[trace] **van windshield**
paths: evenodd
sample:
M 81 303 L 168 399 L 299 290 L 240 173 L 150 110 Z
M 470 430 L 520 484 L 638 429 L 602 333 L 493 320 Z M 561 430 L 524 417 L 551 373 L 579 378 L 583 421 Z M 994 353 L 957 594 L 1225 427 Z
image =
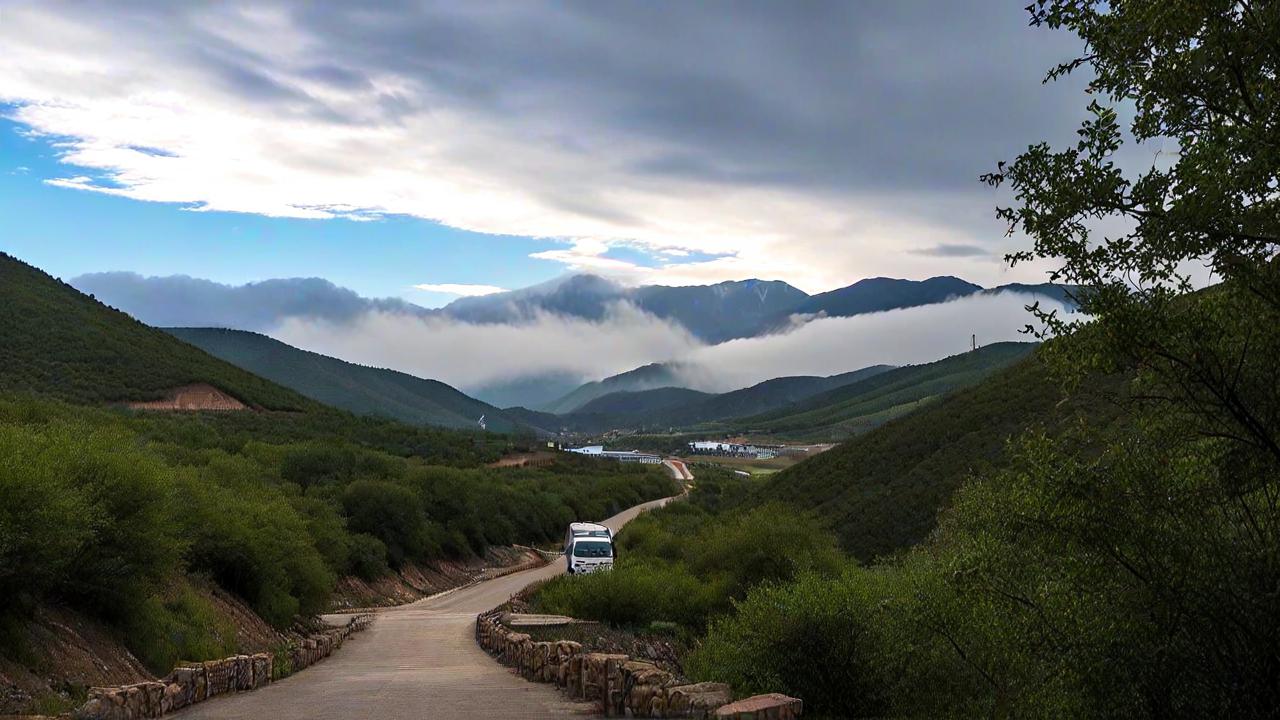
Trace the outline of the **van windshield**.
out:
M 610 543 L 599 541 L 579 541 L 574 544 L 573 553 L 574 557 L 612 557 L 612 548 Z

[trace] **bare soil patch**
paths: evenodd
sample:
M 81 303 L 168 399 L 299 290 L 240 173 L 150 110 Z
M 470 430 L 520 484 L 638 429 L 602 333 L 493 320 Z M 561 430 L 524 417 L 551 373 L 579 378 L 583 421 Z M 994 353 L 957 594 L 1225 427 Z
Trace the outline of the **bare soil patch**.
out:
M 539 467 L 549 465 L 555 461 L 555 453 L 543 451 L 528 453 L 518 453 L 505 456 L 494 462 L 487 465 L 489 467 Z
M 234 411 L 250 410 L 250 408 L 239 400 L 208 384 L 198 383 L 173 389 L 164 400 L 132 402 L 127 404 L 129 408 L 146 410 L 177 411 L 199 411 L 203 410 Z

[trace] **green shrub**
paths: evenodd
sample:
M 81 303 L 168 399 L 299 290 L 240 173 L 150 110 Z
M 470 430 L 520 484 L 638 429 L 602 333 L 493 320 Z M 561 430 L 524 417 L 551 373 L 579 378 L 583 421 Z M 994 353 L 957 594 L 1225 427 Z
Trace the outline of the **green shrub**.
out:
M 734 513 L 705 525 L 704 530 L 684 543 L 685 555 L 694 574 L 705 577 L 717 575 L 726 576 L 731 596 L 740 597 L 750 588 L 763 582 L 789 580 L 804 572 L 832 573 L 838 571 L 843 561 L 834 538 L 817 520 L 780 504 L 769 504 L 744 512 Z
M 348 568 L 350 573 L 366 580 L 374 580 L 385 575 L 389 572 L 386 547 L 378 538 L 362 533 L 351 533 L 347 539 L 347 555 L 349 562 Z
M 408 560 L 416 560 L 439 556 L 440 548 L 423 513 L 419 496 L 411 489 L 391 482 L 375 480 L 359 480 L 348 485 L 343 495 L 343 505 L 348 518 L 348 526 L 351 530 L 376 537 L 384 543 L 391 566 L 398 568 Z
M 804 699 L 806 716 L 866 717 L 882 715 L 886 709 L 884 668 L 879 663 L 880 641 L 875 632 L 880 582 L 869 572 L 851 569 L 840 578 L 808 573 L 789 584 L 768 583 L 754 588 L 742 602 L 736 603 L 733 615 L 713 620 L 705 640 L 685 660 L 685 669 L 695 680 L 728 682 L 739 695 L 780 692 Z
M 536 604 L 540 611 L 608 622 L 618 626 L 643 627 L 657 621 L 673 622 L 688 628 L 699 628 L 709 614 L 719 607 L 727 607 L 726 589 L 713 582 L 706 582 L 694 576 L 681 564 L 667 564 L 621 559 L 614 569 L 582 575 L 557 577 L 544 585 L 536 594 Z
M 158 675 L 166 673 L 180 661 L 199 661 L 220 658 L 235 654 L 238 650 L 234 623 L 216 610 L 215 606 L 187 583 L 181 582 L 165 593 L 150 598 L 125 622 L 125 640 L 130 650 L 152 672 Z
M 85 608 L 118 617 L 143 600 L 178 567 L 182 545 L 166 507 L 167 468 L 141 451 L 129 433 L 59 421 L 34 428 L 0 425 L 0 488 L 6 501 L 0 504 L 0 584 L 8 598 L 35 597 L 53 592 Z
M 268 486 L 224 488 L 212 476 L 180 478 L 175 485 L 175 511 L 186 535 L 191 541 L 187 562 L 193 570 L 208 572 L 219 584 L 246 599 L 261 616 L 276 627 L 286 627 L 297 614 L 313 614 L 322 609 L 334 582 L 334 576 L 313 544 L 304 519 L 298 515 L 286 497 Z
M 700 632 L 711 617 L 730 611 L 732 599 L 743 597 L 750 587 L 765 581 L 785 581 L 805 572 L 837 573 L 844 564 L 833 537 L 811 518 L 779 505 L 716 516 L 689 502 L 676 502 L 635 519 L 617 536 L 618 556 L 612 571 L 557 578 L 541 588 L 534 597 L 538 607 L 548 612 L 635 627 L 657 622 L 674 622 L 691 632 Z

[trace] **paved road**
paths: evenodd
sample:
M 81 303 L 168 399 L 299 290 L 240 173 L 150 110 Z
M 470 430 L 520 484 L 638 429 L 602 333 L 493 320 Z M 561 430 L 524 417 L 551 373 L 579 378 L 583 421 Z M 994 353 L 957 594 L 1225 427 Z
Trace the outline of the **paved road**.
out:
M 329 658 L 293 676 L 251 692 L 214 699 L 176 714 L 185 720 L 210 719 L 314 720 L 375 718 L 394 720 L 401 718 L 444 720 L 455 718 L 542 718 L 593 715 L 593 706 L 569 701 L 551 686 L 524 681 L 479 649 L 474 639 L 474 615 L 498 606 L 529 583 L 564 572 L 563 562 L 552 561 L 551 565 L 498 578 L 380 612 L 371 628 L 350 637 L 341 649 Z M 604 521 L 614 532 L 644 510 L 665 504 L 670 498 L 636 506 Z

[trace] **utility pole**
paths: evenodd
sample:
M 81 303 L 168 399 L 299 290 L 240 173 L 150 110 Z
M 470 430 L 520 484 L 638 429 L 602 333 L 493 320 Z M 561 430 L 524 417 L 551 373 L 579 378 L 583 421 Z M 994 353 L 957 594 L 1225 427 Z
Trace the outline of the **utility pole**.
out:
M 976 351 L 977 347 L 976 342 L 976 334 L 971 335 L 971 351 Z

